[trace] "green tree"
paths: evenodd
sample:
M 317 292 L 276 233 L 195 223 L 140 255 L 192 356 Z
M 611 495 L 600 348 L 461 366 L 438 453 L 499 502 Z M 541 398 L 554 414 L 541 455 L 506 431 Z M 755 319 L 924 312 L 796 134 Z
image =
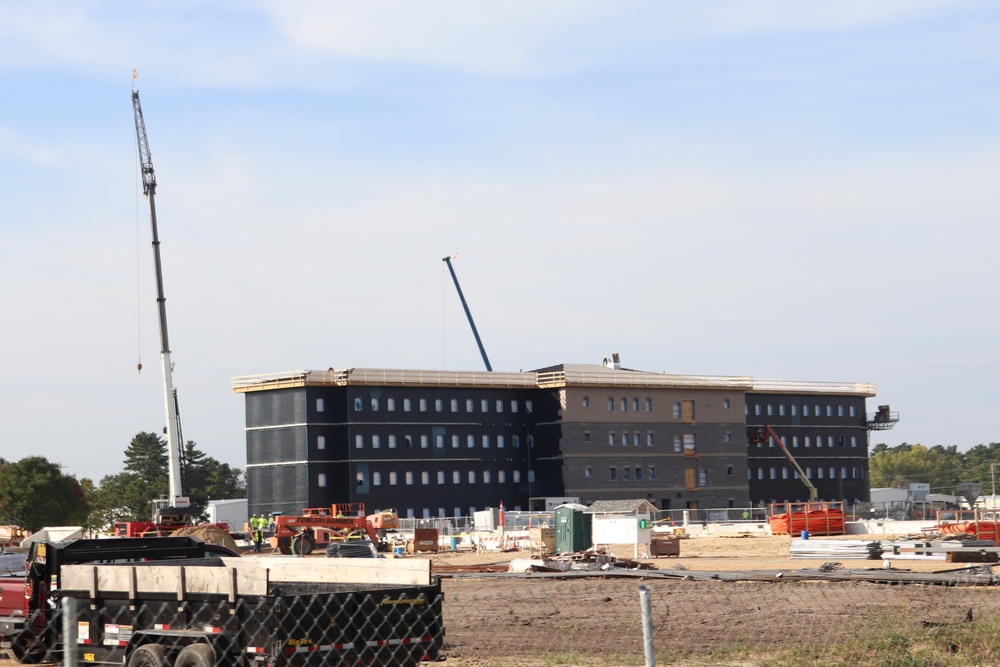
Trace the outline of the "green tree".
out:
M 876 446 L 869 458 L 870 484 L 872 488 L 885 487 L 902 487 L 911 482 L 925 482 L 931 485 L 933 491 L 952 491 L 961 479 L 962 462 L 961 455 L 954 446 L 946 448 L 939 445 L 929 448 L 919 444 L 915 445 L 905 443 L 893 448 Z
M 146 483 L 155 488 L 156 492 L 151 499 L 167 492 L 167 477 L 168 461 L 167 444 L 164 439 L 151 432 L 141 432 L 134 436 L 125 452 L 125 472 L 131 473 L 137 476 Z
M 241 470 L 220 462 L 198 450 L 196 443 L 189 440 L 185 446 L 183 462 L 183 475 L 185 491 L 194 506 L 204 515 L 210 499 L 241 498 L 246 496 L 246 489 Z
M 0 466 L 0 522 L 16 525 L 33 532 L 47 526 L 70 525 L 82 525 L 87 518 L 88 508 L 84 493 L 74 477 L 63 475 L 58 466 L 39 456 L 34 456 Z

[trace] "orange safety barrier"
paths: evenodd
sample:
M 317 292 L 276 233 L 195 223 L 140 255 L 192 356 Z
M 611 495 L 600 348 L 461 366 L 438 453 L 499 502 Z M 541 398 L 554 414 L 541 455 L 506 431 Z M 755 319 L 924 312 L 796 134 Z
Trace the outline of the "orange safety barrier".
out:
M 788 534 L 793 536 L 800 535 L 804 530 L 813 535 L 841 535 L 845 533 L 844 518 L 844 510 L 828 508 L 808 511 L 777 514 L 770 517 L 769 522 L 772 533 L 776 535 Z

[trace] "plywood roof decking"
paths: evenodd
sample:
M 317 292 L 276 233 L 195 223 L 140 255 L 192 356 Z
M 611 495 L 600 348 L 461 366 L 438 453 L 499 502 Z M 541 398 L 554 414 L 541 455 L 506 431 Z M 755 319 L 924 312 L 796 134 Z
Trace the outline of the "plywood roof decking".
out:
M 237 393 L 314 386 L 384 386 L 437 387 L 526 388 L 550 389 L 572 387 L 691 388 L 729 390 L 760 393 L 833 394 L 875 396 L 875 385 L 868 383 L 789 381 L 779 380 L 757 380 L 748 376 L 713 376 L 683 375 L 610 368 L 597 364 L 564 364 L 526 372 L 501 372 L 355 368 L 351 369 L 301 370 L 234 377 L 232 381 L 232 390 Z

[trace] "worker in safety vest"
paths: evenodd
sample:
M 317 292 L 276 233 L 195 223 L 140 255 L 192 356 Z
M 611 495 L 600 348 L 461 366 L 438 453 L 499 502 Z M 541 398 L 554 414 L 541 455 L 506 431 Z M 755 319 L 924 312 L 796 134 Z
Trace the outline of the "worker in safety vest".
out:
M 253 553 L 260 553 L 263 539 L 263 531 L 267 521 L 257 513 L 250 520 L 250 526 L 253 543 Z

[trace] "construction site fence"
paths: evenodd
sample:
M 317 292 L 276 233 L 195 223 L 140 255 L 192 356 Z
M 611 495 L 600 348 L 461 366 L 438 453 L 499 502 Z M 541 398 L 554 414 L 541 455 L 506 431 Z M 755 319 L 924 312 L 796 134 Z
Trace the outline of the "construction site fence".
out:
M 985 586 L 812 582 L 712 581 L 612 576 L 546 577 L 529 575 L 443 578 L 443 628 L 428 636 L 425 628 L 409 628 L 402 613 L 390 620 L 361 613 L 335 619 L 344 632 L 340 642 L 329 636 L 330 619 L 322 613 L 324 600 L 304 606 L 311 612 L 292 618 L 277 608 L 263 622 L 282 626 L 285 639 L 272 646 L 234 645 L 229 659 L 214 659 L 209 664 L 254 664 L 254 656 L 279 655 L 274 664 L 352 664 L 413 665 L 434 655 L 424 651 L 434 643 L 441 647 L 440 657 L 453 666 L 500 667 L 558 665 L 633 666 L 647 664 L 684 666 L 727 665 L 780 667 L 933 665 L 939 667 L 1000 664 L 1000 595 L 995 587 Z M 66 644 L 80 648 L 75 652 L 56 651 L 41 658 L 46 662 L 62 662 L 68 667 L 84 661 L 85 641 L 100 647 L 116 642 L 129 643 L 133 631 L 124 612 L 104 608 L 92 609 L 86 600 L 78 600 L 74 611 L 58 611 L 46 632 L 81 631 Z M 209 603 L 185 617 L 164 615 L 156 621 L 199 636 L 211 629 L 188 623 L 187 618 L 211 618 L 216 611 Z M 160 663 L 166 667 L 181 663 L 172 652 Z M 380 643 L 377 637 L 394 638 Z

